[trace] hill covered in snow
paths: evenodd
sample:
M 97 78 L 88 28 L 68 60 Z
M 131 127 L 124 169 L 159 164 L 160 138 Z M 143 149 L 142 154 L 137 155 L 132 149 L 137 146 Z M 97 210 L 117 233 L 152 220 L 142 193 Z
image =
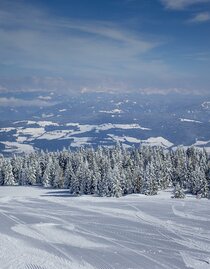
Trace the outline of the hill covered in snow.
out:
M 204 146 L 209 149 L 210 134 L 209 130 L 210 126 L 210 111 L 208 105 L 208 96 L 192 96 L 180 94 L 155 95 L 151 95 L 132 93 L 128 94 L 106 93 L 83 93 L 71 96 L 67 95 L 58 96 L 54 94 L 49 94 L 44 96 L 37 92 L 33 93 L 28 92 L 21 96 L 24 101 L 22 106 L 14 105 L 14 101 L 9 106 L 0 108 L 1 117 L 0 126 L 0 151 L 5 154 L 28 152 L 42 149 L 51 151 L 56 150 L 61 150 L 65 147 L 69 147 L 73 149 L 82 146 L 111 146 L 119 141 L 126 147 L 137 146 L 145 144 L 162 146 L 166 148 L 171 148 L 180 145 L 188 146 L 193 145 L 200 147 Z M 37 102 L 34 105 L 29 102 L 37 98 Z M 19 94 L 16 99 L 21 100 Z

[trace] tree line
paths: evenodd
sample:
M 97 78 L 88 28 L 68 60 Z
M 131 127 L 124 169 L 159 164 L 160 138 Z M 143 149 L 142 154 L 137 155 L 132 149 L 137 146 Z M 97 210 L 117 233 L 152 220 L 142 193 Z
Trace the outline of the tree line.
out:
M 163 190 L 169 187 L 174 187 L 174 197 L 184 198 L 186 192 L 203 197 L 209 197 L 210 187 L 210 170 L 208 156 L 205 150 L 198 149 L 192 146 L 186 150 L 180 147 L 175 150 L 166 150 L 161 147 L 157 147 L 143 146 L 139 148 L 135 148 L 127 149 L 117 144 L 114 148 L 100 147 L 96 149 L 90 148 L 81 148 L 74 152 L 67 150 L 52 152 L 37 152 L 5 158 L 0 155 L 0 185 L 43 185 L 44 187 L 63 188 L 68 188 L 71 193 L 77 195 L 88 194 L 92 194 L 100 196 L 111 196 L 118 197 L 129 194 L 138 193 L 149 195 L 156 195 L 159 190 Z

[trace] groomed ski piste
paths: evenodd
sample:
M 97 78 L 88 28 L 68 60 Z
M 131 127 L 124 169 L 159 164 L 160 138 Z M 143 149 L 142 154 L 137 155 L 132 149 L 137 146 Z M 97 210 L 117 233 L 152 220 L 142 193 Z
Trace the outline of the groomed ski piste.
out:
M 180 269 L 184 268 L 205 269 L 210 268 L 210 200 L 205 198 L 197 200 L 195 196 L 188 196 L 184 199 L 173 199 L 171 190 L 160 192 L 155 196 L 147 196 L 139 194 L 134 194 L 118 198 L 87 196 L 89 195 L 75 196 L 70 195 L 68 190 L 60 190 L 26 186 L 1 186 L 0 191 L 0 269 L 7 269 L 118 269 L 151 269 L 155 268 Z

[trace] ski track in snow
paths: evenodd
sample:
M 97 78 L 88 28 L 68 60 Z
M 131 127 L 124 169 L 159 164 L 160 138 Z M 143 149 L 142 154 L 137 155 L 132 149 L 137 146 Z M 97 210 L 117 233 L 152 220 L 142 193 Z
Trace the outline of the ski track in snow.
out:
M 117 199 L 113 198 L 100 198 L 89 196 L 73 197 L 63 190 L 52 190 L 33 187 L 0 187 L 0 269 L 7 269 L 94 269 L 139 269 L 143 268 L 178 269 L 186 268 L 201 269 L 210 269 L 210 201 L 206 199 L 198 200 L 194 198 L 188 198 L 184 200 L 171 199 L 170 196 L 160 195 L 153 197 L 146 197 L 142 195 L 131 195 Z

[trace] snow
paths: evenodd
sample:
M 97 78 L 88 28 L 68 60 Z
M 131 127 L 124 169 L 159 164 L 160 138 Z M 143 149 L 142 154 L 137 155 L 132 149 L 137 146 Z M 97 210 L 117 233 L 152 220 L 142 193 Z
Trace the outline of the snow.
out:
M 123 130 L 133 129 L 150 130 L 150 129 L 142 127 L 138 124 L 115 124 L 109 123 L 98 125 L 81 124 L 77 123 L 67 123 L 66 126 L 69 126 L 76 127 L 80 130 L 73 131 L 73 130 L 68 131 L 68 135 L 67 135 L 62 139 L 67 139 L 72 138 L 76 135 L 81 134 L 95 130 L 95 132 L 104 131 L 112 129 L 125 129 Z
M 125 136 L 124 137 L 126 140 L 127 141 L 131 143 L 141 143 L 141 140 L 138 139 L 133 137 Z
M 206 101 L 202 103 L 202 107 L 205 109 L 209 109 L 210 107 L 210 101 Z
M 115 128 L 120 129 L 136 129 L 147 130 L 151 130 L 148 128 L 143 127 L 138 124 L 116 124 L 108 123 L 97 125 L 89 125 L 87 124 L 85 125 L 77 123 L 67 123 L 66 126 L 75 126 L 79 128 L 81 130 L 76 133 L 73 134 L 77 134 L 87 132 L 95 129 L 97 131 L 103 131 Z
M 33 146 L 29 145 L 27 147 L 26 143 L 30 143 L 36 139 L 41 140 L 39 139 L 53 140 L 58 139 L 62 140 L 65 139 L 69 140 L 73 140 L 71 147 L 77 147 L 83 145 L 90 145 L 91 141 L 91 134 L 88 134 L 88 132 L 93 132 L 97 133 L 105 131 L 109 131 L 109 134 L 106 134 L 109 140 L 118 141 L 126 144 L 139 144 L 155 146 L 161 146 L 167 148 L 173 147 L 173 143 L 169 141 L 163 137 L 150 137 L 146 139 L 142 140 L 141 137 L 136 137 L 121 135 L 114 135 L 113 133 L 115 129 L 124 130 L 139 130 L 148 131 L 152 129 L 140 126 L 142 125 L 135 123 L 120 124 L 106 123 L 97 125 L 91 124 L 82 124 L 75 122 L 60 125 L 56 122 L 50 121 L 32 121 L 26 120 L 24 121 L 14 122 L 16 123 L 26 123 L 26 125 L 37 124 L 37 127 L 15 127 L 0 128 L 0 132 L 8 132 L 13 130 L 17 130 L 13 135 L 16 141 L 14 142 L 6 142 L 7 146 L 8 147 L 6 151 L 12 151 L 13 147 L 19 150 L 17 151 L 22 152 L 25 148 L 27 152 L 32 151 Z M 206 141 L 198 140 L 192 145 L 197 147 L 201 147 L 205 146 L 206 151 L 210 153 L 210 147 L 208 147 L 208 143 L 210 143 L 210 139 Z M 48 126 L 61 126 L 65 128 L 61 130 L 57 130 L 47 131 L 44 128 Z M 195 122 L 197 121 L 186 119 L 180 119 L 183 121 L 191 122 L 191 121 Z M 112 116 L 120 116 L 116 114 Z M 84 138 L 80 137 L 84 135 Z
M 42 116 L 42 118 L 46 118 L 53 117 L 55 115 L 53 113 L 47 114 L 43 113 Z
M 20 136 L 27 135 L 25 136 L 30 136 L 30 139 L 26 139 L 29 141 L 34 139 L 42 135 L 45 131 L 46 130 L 42 127 L 34 128 L 36 127 L 26 128 L 18 127 L 17 130 L 17 134 L 14 135 L 18 137 Z
M 28 120 L 26 121 L 21 121 L 27 124 L 28 125 L 36 124 L 37 122 L 36 121 Z
M 200 121 L 189 119 L 180 118 L 180 121 L 183 122 L 188 122 L 199 123 L 203 123 Z
M 115 109 L 108 111 L 101 110 L 98 112 L 102 113 L 113 114 L 119 114 L 124 112 L 120 109 Z
M 50 96 L 38 96 L 38 98 L 42 100 L 47 101 L 51 100 L 53 98 Z
M 32 145 L 28 144 L 23 144 L 18 142 L 2 141 L 4 142 L 0 142 L 5 145 L 6 149 L 2 150 L 5 152 L 20 153 L 30 153 L 34 151 L 34 149 Z
M 0 128 L 0 132 L 9 132 L 17 129 L 12 127 L 11 127 L 8 127 L 4 128 Z
M 194 146 L 204 146 L 209 143 L 210 143 L 210 140 L 207 141 L 197 140 L 195 144 L 194 142 Z
M 76 127 L 79 126 L 79 123 L 67 123 L 66 126 L 71 126 L 75 127 L 76 125 Z
M 16 142 L 17 141 L 18 143 L 22 143 L 26 141 L 27 141 L 27 137 L 23 136 L 17 136 Z
M 210 147 L 205 147 L 206 152 L 210 155 Z
M 111 139 L 117 142 L 125 142 L 126 141 L 124 137 L 118 136 L 111 134 L 107 134 Z
M 114 124 L 112 125 L 117 126 L 113 128 L 126 129 L 136 129 L 147 130 L 151 130 L 151 129 L 143 127 L 138 124 Z
M 82 196 L 78 197 L 70 196 L 67 190 L 46 189 L 37 187 L 5 186 L 0 188 L 0 254 L 1 268 L 8 269 L 77 269 L 81 268 L 88 269 L 108 268 L 115 269 L 165 268 L 176 269 L 188 268 L 199 269 L 210 269 L 210 263 L 210 201 L 206 199 L 199 200 L 192 196 L 182 199 L 172 199 L 170 190 L 159 193 L 157 196 L 129 195 L 118 199 L 109 197 L 101 198 L 90 196 Z
M 21 120 L 23 121 L 18 121 L 14 122 L 14 124 L 23 123 L 27 124 L 28 125 L 36 124 L 40 126 L 40 127 L 51 126 L 59 126 L 59 124 L 51 121 L 39 121 L 25 120 Z M 13 129 L 15 129 L 14 127 Z
M 16 141 L 14 142 L 4 142 L 5 145 L 7 145 L 7 149 L 5 151 L 9 152 L 13 152 L 15 153 L 24 151 L 28 153 L 34 150 L 33 146 L 25 144 L 37 139 L 39 140 L 42 139 L 50 140 L 61 139 L 72 139 L 74 140 L 71 145 L 73 147 L 78 147 L 82 145 L 90 145 L 91 137 L 76 137 L 79 135 L 87 133 L 92 131 L 97 133 L 101 131 L 105 131 L 113 129 L 130 130 L 135 129 L 144 130 L 146 131 L 151 129 L 143 127 L 141 125 L 133 123 L 129 124 L 116 124 L 108 123 L 97 125 L 86 124 L 72 123 L 68 123 L 65 125 L 69 128 L 66 130 L 60 130 L 46 131 L 45 128 L 47 126 L 59 126 L 59 124 L 55 122 L 51 121 L 37 121 L 26 120 L 22 121 L 18 121 L 13 124 L 24 123 L 27 125 L 37 124 L 40 127 L 15 127 L 1 128 L 0 132 L 8 132 L 12 130 L 16 130 L 16 134 L 12 134 Z M 110 134 L 109 136 L 116 140 L 124 142 L 139 143 L 143 141 L 130 137 L 118 137 Z
M 116 106 L 119 106 L 123 104 L 123 102 L 120 102 L 116 103 Z
M 71 137 L 74 141 L 75 142 L 71 142 L 71 147 L 80 147 L 86 145 L 91 145 L 91 142 L 92 138 L 90 137 Z
M 28 120 L 20 120 L 22 121 L 17 121 L 13 122 L 13 124 L 17 124 L 24 123 L 28 125 L 35 124 L 36 124 L 36 121 Z
M 52 126 L 59 126 L 59 124 L 51 121 L 37 121 L 36 124 L 37 124 L 41 127 Z
M 96 130 L 100 131 L 101 130 L 107 130 L 116 128 L 117 129 L 126 129 L 124 130 L 133 129 L 149 130 L 151 129 L 143 127 L 138 124 L 116 124 L 108 123 L 106 124 L 96 125 Z
M 69 131 L 67 130 L 57 130 L 53 131 L 45 132 L 43 134 L 36 138 L 39 139 L 45 139 L 47 140 L 60 139 L 66 136 L 67 133 L 68 135 Z
M 108 134 L 108 136 L 112 138 L 114 140 L 120 142 L 127 142 L 131 143 L 148 144 L 152 146 L 160 146 L 168 148 L 169 147 L 174 146 L 172 145 L 174 144 L 167 140 L 162 137 L 151 137 L 145 140 L 138 139 L 133 137 L 125 136 L 117 136 L 112 134 Z
M 173 143 L 172 143 L 166 139 L 162 137 L 151 137 L 146 140 L 143 141 L 151 145 L 152 146 L 157 146 L 168 147 L 166 148 L 173 146 Z
M 42 249 L 39 249 L 33 246 L 27 246 L 24 241 L 4 234 L 0 234 L 1 240 L 0 244 L 1 254 L 0 259 L 1 257 L 1 265 L 5 266 L 2 268 L 15 269 L 20 269 L 24 268 L 29 269 L 49 269 L 47 268 L 55 269 L 59 268 L 66 269 L 72 268 L 85 269 L 93 269 L 93 267 L 86 263 L 82 261 L 75 261 L 72 259 L 70 260 L 68 256 L 64 254 L 62 250 L 55 248 L 60 255 L 56 255 Z M 11 257 L 11 251 L 13 255 Z M 61 257 L 65 255 L 65 258 Z M 49 243 L 49 248 L 51 245 Z

